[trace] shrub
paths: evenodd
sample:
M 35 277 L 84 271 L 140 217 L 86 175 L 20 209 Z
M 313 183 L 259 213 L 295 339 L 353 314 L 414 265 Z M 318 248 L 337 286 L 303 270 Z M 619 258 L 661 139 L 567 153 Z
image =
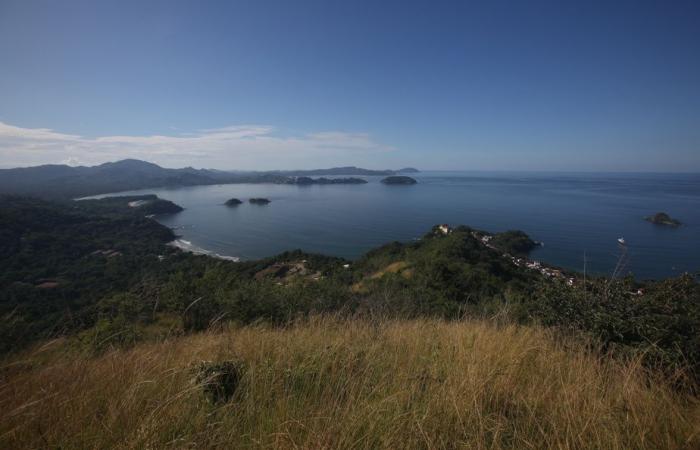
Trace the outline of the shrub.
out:
M 700 288 L 692 276 L 686 275 L 646 285 L 644 293 L 638 292 L 633 280 L 629 278 L 620 280 L 599 279 L 587 282 L 585 288 L 581 286 L 572 288 L 561 283 L 542 284 L 540 290 L 529 303 L 530 314 L 545 325 L 584 331 L 592 334 L 607 348 L 625 346 L 643 351 L 645 360 L 649 365 L 660 366 L 673 370 L 680 367 L 687 369 L 696 379 L 700 377 L 700 309 Z
M 236 361 L 229 360 L 217 362 L 205 361 L 198 364 L 195 369 L 196 376 L 195 383 L 201 386 L 205 395 L 211 403 L 216 404 L 226 403 L 232 398 L 241 380 L 243 373 L 243 364 Z

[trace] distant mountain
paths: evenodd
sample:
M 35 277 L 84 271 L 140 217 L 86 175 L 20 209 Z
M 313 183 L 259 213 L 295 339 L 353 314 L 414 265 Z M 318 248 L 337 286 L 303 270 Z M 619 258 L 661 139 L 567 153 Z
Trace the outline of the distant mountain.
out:
M 24 168 L 6 169 L 0 170 L 0 193 L 28 195 L 44 198 L 71 198 L 147 188 L 240 183 L 275 183 L 296 184 L 297 177 L 317 175 L 392 175 L 397 171 L 380 171 L 351 167 L 298 171 L 240 172 L 230 172 L 218 170 L 196 169 L 190 167 L 179 169 L 166 169 L 152 163 L 133 159 L 128 159 L 89 167 L 82 166 L 74 167 L 63 165 L 46 165 Z
M 322 184 L 320 185 L 335 184 L 366 184 L 367 182 L 365 179 L 352 177 L 348 178 L 327 178 L 323 177 L 314 179 L 309 177 L 297 177 L 293 179 L 293 184 L 303 185 Z
M 385 176 L 397 174 L 403 170 L 411 170 L 417 172 L 417 169 L 386 170 L 375 170 L 359 168 L 354 166 L 345 166 L 326 169 L 300 170 L 286 171 L 273 171 L 267 173 L 274 173 L 289 176 L 334 176 L 339 175 L 372 176 Z
M 233 181 L 234 176 L 205 170 L 185 169 L 166 169 L 154 164 L 138 160 L 129 159 L 90 167 L 72 167 L 61 165 L 47 165 L 25 168 L 0 170 L 0 193 L 23 194 L 46 198 L 62 198 L 83 196 L 137 189 L 164 186 L 180 186 L 210 184 Z

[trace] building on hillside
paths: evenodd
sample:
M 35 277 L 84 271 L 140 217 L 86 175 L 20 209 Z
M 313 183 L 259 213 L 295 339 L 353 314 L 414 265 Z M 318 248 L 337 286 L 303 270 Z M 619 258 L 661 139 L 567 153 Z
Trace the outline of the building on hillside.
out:
M 442 224 L 438 226 L 438 231 L 445 235 L 449 234 L 452 231 L 448 224 Z

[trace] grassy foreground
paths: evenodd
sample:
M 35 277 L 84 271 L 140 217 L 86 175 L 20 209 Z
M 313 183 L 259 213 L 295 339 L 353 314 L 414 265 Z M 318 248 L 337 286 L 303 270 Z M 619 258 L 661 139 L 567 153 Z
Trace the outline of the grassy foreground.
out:
M 433 320 L 389 321 L 343 320 L 316 318 L 283 328 L 251 326 L 182 337 L 155 344 L 142 344 L 130 350 L 115 350 L 97 357 L 75 356 L 60 341 L 2 363 L 0 389 L 0 448 L 507 448 L 688 449 L 700 447 L 700 405 L 697 399 L 673 390 L 661 381 L 649 381 L 639 363 L 603 357 L 583 344 L 555 339 L 546 329 L 472 321 L 448 322 Z M 203 360 L 230 360 L 240 361 L 245 371 L 232 399 L 224 404 L 211 404 L 195 381 L 194 367 Z

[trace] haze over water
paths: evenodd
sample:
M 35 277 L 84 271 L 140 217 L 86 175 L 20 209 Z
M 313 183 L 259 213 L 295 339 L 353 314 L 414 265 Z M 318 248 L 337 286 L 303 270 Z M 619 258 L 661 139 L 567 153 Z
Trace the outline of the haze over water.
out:
M 247 259 L 255 259 L 298 248 L 308 251 L 354 259 L 373 248 L 391 241 L 408 241 L 422 237 L 434 224 L 466 225 L 492 232 L 520 229 L 545 245 L 531 253 L 531 258 L 582 272 L 585 253 L 588 271 L 610 275 L 620 254 L 617 238 L 624 237 L 628 245 L 628 270 L 640 279 L 665 277 L 700 270 L 700 174 L 579 174 L 454 172 L 425 172 L 414 176 L 420 181 L 416 186 L 387 186 L 379 183 L 379 178 L 366 177 L 370 183 L 363 185 L 307 185 L 239 184 L 130 191 L 134 193 L 153 193 L 187 208 L 182 213 L 157 218 L 162 223 L 176 229 L 176 233 L 194 246 L 219 254 Z M 643 218 L 663 210 L 684 223 L 676 229 L 647 223 Z M 268 206 L 248 205 L 249 197 L 266 197 L 273 200 Z M 231 197 L 241 198 L 245 204 L 230 209 L 222 204 Z

